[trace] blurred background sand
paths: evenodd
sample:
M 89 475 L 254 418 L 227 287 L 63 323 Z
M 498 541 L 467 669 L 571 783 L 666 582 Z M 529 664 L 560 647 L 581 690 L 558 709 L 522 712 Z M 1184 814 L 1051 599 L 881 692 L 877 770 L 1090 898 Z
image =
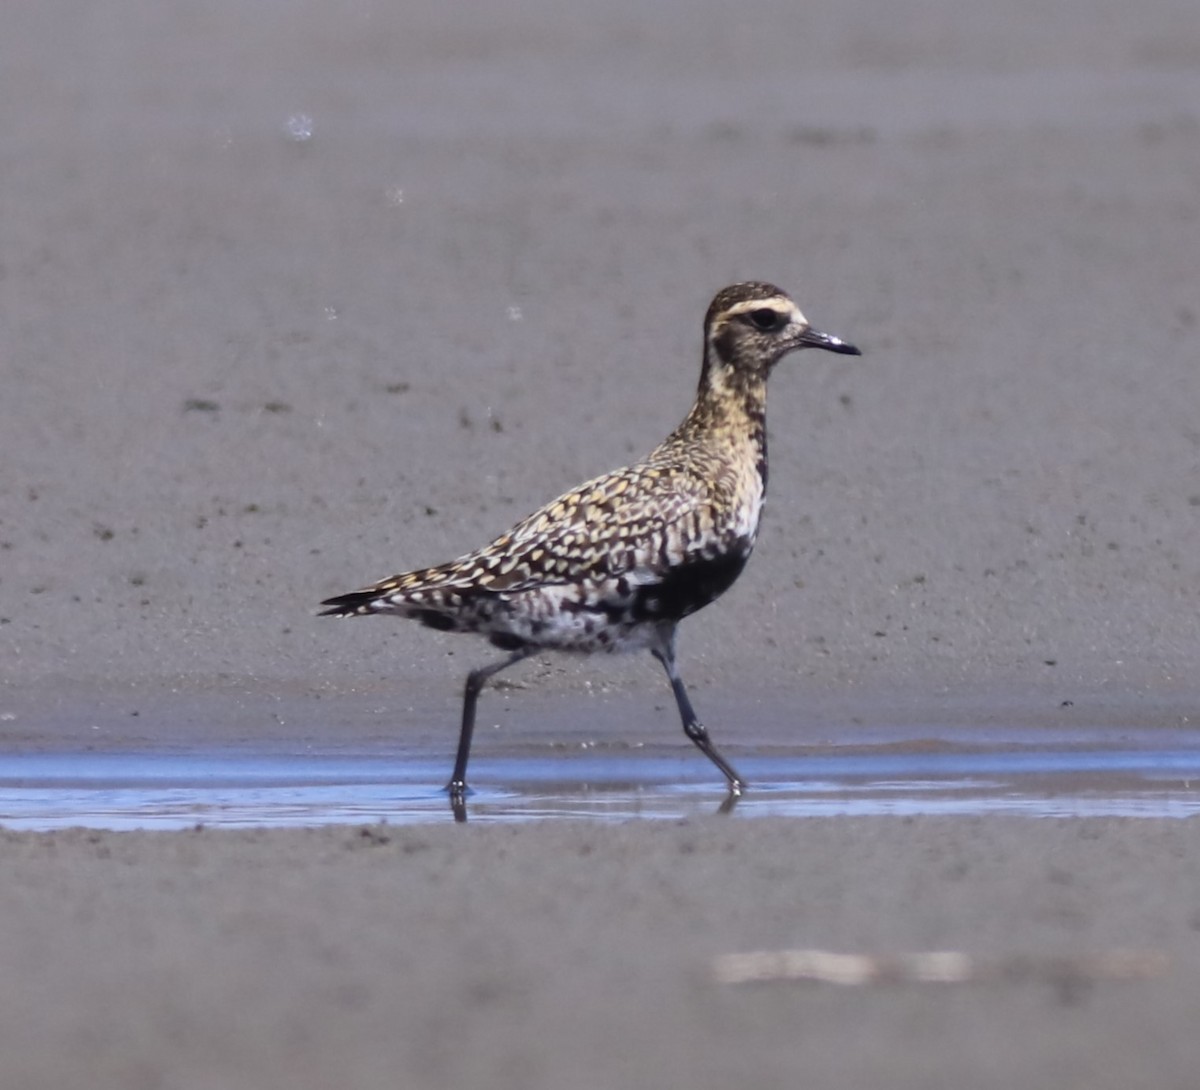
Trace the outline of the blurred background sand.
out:
M 1132 1086 L 1192 1088 L 1200 1052 L 1194 1027 L 1200 964 L 1200 888 L 1193 821 L 929 819 L 712 820 L 409 828 L 349 827 L 280 831 L 0 834 L 0 1036 L 6 1089 L 242 1088 L 294 1090 L 493 1087 L 503 1090 L 676 1086 L 773 1090 L 795 1087 L 1004 1090 L 1016 1086 L 1126 1090 Z M 888 957 L 906 951 L 953 950 L 975 958 L 1024 958 L 1028 972 L 966 984 L 719 984 L 712 963 L 723 954 L 795 947 Z M 1164 963 L 1145 980 L 1097 980 L 1056 970 L 1054 960 L 1123 948 L 1149 951 Z
M 1186 719 L 1197 695 L 1200 481 L 1198 281 L 1200 140 L 1200 27 L 1190 0 L 1052 6 L 1027 12 L 923 3 L 656 5 L 282 5 L 126 3 L 23 5 L 9 13 L 0 50 L 2 293 L 0 297 L 0 634 L 7 701 L 34 733 L 79 711 L 116 721 L 148 700 L 165 732 L 177 694 L 234 695 L 214 717 L 269 731 L 272 700 L 319 731 L 337 708 L 311 697 L 364 693 L 401 728 L 424 726 L 410 706 L 452 713 L 464 665 L 491 654 L 481 645 L 385 619 L 338 625 L 312 617 L 319 598 L 471 549 L 561 489 L 650 449 L 686 410 L 697 375 L 702 312 L 714 290 L 737 278 L 770 278 L 793 292 L 814 322 L 864 346 L 862 361 L 799 356 L 775 376 L 770 407 L 772 488 L 757 555 L 735 592 L 683 628 L 682 665 L 699 701 L 726 700 L 762 727 L 805 738 L 804 707 L 909 706 L 914 717 L 981 714 L 1009 700 L 1034 719 L 1071 700 L 1070 723 L 1112 710 L 1169 727 Z M 553 660 L 523 668 L 540 693 L 662 692 L 653 662 Z

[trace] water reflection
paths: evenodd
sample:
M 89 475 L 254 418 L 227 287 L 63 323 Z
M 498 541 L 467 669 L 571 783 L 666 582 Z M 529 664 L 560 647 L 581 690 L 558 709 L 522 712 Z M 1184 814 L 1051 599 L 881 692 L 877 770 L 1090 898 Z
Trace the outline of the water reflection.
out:
M 730 801 L 710 779 L 692 779 L 705 771 L 686 755 L 659 758 L 649 754 L 513 757 L 480 761 L 473 792 L 456 807 L 441 786 L 445 773 L 443 757 L 207 754 L 69 754 L 19 755 L 0 759 L 0 826 L 39 830 L 76 826 L 111 829 L 180 829 L 200 824 L 213 827 L 304 826 L 332 823 L 485 821 L 674 819 L 726 811 L 735 818 L 1000 813 L 1048 816 L 1188 817 L 1200 812 L 1200 749 L 1118 750 L 871 752 L 742 757 L 740 763 L 752 786 L 741 798 Z

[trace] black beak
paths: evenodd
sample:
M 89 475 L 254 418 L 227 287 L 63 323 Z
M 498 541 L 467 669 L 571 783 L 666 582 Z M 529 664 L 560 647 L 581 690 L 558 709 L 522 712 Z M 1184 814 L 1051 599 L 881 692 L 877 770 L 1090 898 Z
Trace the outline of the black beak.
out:
M 809 326 L 798 339 L 800 346 L 819 348 L 839 354 L 862 356 L 861 351 L 855 346 L 846 342 L 835 336 L 821 332 Z

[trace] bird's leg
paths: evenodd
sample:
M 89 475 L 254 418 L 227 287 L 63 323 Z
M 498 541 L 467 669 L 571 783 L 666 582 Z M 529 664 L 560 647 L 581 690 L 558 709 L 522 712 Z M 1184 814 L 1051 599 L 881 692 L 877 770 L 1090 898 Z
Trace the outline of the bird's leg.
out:
M 465 777 L 474 726 L 478 696 L 486 681 L 494 675 L 527 657 L 534 652 L 534 647 L 522 647 L 504 659 L 469 672 L 465 685 L 460 736 L 455 764 L 452 777 L 446 787 L 456 805 L 456 812 L 468 790 Z
M 697 717 L 675 663 L 674 642 L 674 630 L 670 629 L 657 646 L 651 648 L 653 654 L 664 667 L 671 684 L 686 735 L 725 776 L 731 798 L 739 797 L 746 783 L 729 763 L 720 754 L 711 741 L 707 730 Z

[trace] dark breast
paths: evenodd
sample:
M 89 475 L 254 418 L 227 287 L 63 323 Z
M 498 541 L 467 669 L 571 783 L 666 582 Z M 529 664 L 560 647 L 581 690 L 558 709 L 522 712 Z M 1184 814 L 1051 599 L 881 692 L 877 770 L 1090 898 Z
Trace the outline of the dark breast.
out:
M 671 569 L 659 583 L 638 587 L 632 609 L 634 621 L 678 620 L 708 605 L 722 594 L 735 582 L 747 562 L 749 550 L 736 549 L 716 558 L 694 560 Z

